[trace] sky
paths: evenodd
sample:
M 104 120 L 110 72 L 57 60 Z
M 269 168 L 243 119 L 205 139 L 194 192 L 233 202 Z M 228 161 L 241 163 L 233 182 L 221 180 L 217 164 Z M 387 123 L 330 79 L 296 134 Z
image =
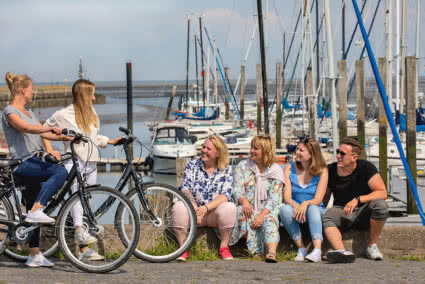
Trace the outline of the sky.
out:
M 229 66 L 231 79 L 236 79 L 247 50 L 250 39 L 256 22 L 257 0 L 158 0 L 154 1 L 138 0 L 26 0 L 12 1 L 0 0 L 0 76 L 4 77 L 6 71 L 29 75 L 36 82 L 71 82 L 77 79 L 79 61 L 81 56 L 87 77 L 94 81 L 125 81 L 125 62 L 132 62 L 133 80 L 186 80 L 186 60 L 187 18 L 191 18 L 190 35 L 190 79 L 195 79 L 194 38 L 195 33 L 199 36 L 199 16 L 208 31 L 211 39 L 215 39 L 225 64 Z M 275 78 L 275 64 L 282 61 L 282 37 L 286 34 L 286 51 L 293 33 L 297 15 L 303 1 L 297 0 L 263 0 L 263 12 L 266 16 L 267 70 L 268 78 Z M 341 0 L 330 0 L 335 61 L 341 58 Z M 377 56 L 383 56 L 385 51 L 384 30 L 385 1 L 382 2 L 371 38 Z M 415 55 L 416 1 L 408 1 L 407 55 Z M 255 78 L 255 64 L 260 64 L 259 37 L 257 32 L 246 64 L 247 78 Z M 355 15 L 351 1 L 346 1 L 347 12 L 346 39 L 347 44 L 354 26 Z M 287 73 L 290 74 L 294 64 L 296 52 L 301 42 L 301 32 L 299 28 L 287 67 Z M 366 11 L 366 24 L 368 24 L 378 0 L 369 0 Z M 349 57 L 347 65 L 350 69 L 360 53 L 360 47 L 355 46 Z M 393 45 L 395 49 L 395 9 L 394 11 Z M 207 51 L 207 38 L 204 32 L 203 37 L 204 50 Z M 423 73 L 424 60 L 419 59 L 420 73 Z M 303 54 L 307 63 L 309 56 L 308 48 Z M 422 58 L 425 53 L 425 49 L 422 43 L 421 50 Z M 319 0 L 321 13 L 324 0 Z M 360 40 L 358 32 L 354 41 Z M 421 6 L 422 16 L 425 8 Z M 316 15 L 312 13 L 313 23 Z M 425 22 L 424 16 L 421 23 Z

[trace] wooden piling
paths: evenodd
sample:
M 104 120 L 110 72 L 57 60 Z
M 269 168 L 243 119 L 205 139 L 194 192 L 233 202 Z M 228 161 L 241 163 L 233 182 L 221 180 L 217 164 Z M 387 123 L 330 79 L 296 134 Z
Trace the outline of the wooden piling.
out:
M 245 73 L 245 64 L 242 64 L 241 67 L 240 87 L 240 116 L 241 126 L 243 125 L 244 115 L 244 104 L 246 88 Z
M 256 88 L 257 108 L 257 134 L 261 134 L 260 133 L 262 129 L 262 117 L 261 119 L 262 113 L 262 94 L 263 90 L 262 83 L 262 71 L 261 64 L 257 64 L 256 67 Z
M 179 187 L 181 186 L 185 167 L 186 167 L 186 165 L 190 160 L 190 158 L 177 158 L 176 161 L 176 186 Z
M 281 148 L 281 111 L 282 91 L 282 64 L 277 62 L 276 67 L 276 119 L 275 123 L 276 129 L 275 131 L 276 135 L 276 148 L 279 149 Z
M 166 114 L 165 119 L 165 120 L 169 120 L 170 118 L 170 114 L 173 101 L 174 97 L 176 93 L 176 85 L 174 85 L 172 91 L 168 105 Z
M 406 100 L 406 155 L 408 164 L 410 168 L 411 172 L 415 185 L 417 185 L 417 177 L 416 154 L 416 57 L 412 56 L 407 56 L 405 63 L 406 77 L 405 82 L 406 90 L 405 88 Z M 418 210 L 415 201 L 413 197 L 412 191 L 408 181 L 407 181 L 407 214 L 418 214 Z
M 307 97 L 307 107 L 309 123 L 309 136 L 315 139 L 317 139 L 315 131 L 315 130 L 314 109 L 318 107 L 314 104 L 313 92 L 312 77 L 312 68 L 308 66 L 307 71 L 306 89 Z
M 339 60 L 338 63 L 338 79 L 339 77 L 338 84 L 338 90 L 339 110 L 339 135 L 340 139 L 341 139 L 347 136 L 347 79 L 346 60 Z
M 367 158 L 366 154 L 365 127 L 365 91 L 364 68 L 364 64 L 363 60 L 356 60 L 355 64 L 356 68 L 356 79 L 357 113 L 357 138 L 363 149 L 361 153 L 360 158 L 366 160 Z
M 378 117 L 379 129 L 379 171 L 388 191 L 388 154 L 387 149 L 388 145 L 387 132 L 387 125 L 388 123 L 383 104 L 381 99 L 379 97 L 378 101 L 379 113 Z M 378 58 L 378 66 L 383 83 L 386 91 L 388 90 L 388 83 L 386 74 L 387 72 L 387 63 L 386 58 Z
M 225 101 L 224 100 L 225 110 L 225 120 L 229 120 L 230 118 L 229 102 L 229 98 L 228 94 L 225 93 L 224 95 Z M 225 77 L 226 78 L 230 78 L 229 75 L 229 68 L 230 67 L 226 66 L 224 67 Z M 230 86 L 227 87 L 228 91 L 230 92 Z M 227 80 L 225 80 L 225 84 L 227 84 Z M 229 82 L 230 84 L 230 79 Z

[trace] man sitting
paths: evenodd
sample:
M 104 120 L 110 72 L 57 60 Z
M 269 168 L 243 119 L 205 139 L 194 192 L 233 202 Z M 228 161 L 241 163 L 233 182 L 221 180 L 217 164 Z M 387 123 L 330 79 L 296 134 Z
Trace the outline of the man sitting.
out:
M 343 244 L 341 231 L 345 231 L 351 228 L 358 228 L 365 229 L 369 227 L 369 243 L 366 252 L 367 257 L 374 260 L 382 260 L 383 257 L 378 248 L 376 243 L 381 233 L 389 213 L 387 205 L 385 201 L 387 194 L 385 185 L 377 169 L 371 162 L 358 159 L 361 151 L 361 146 L 358 141 L 351 138 L 345 138 L 340 142 L 340 147 L 337 151 L 337 162 L 328 165 L 329 177 L 327 191 L 324 201 L 327 205 L 331 193 L 333 193 L 334 199 L 334 206 L 326 211 L 323 217 L 324 232 L 331 246 L 334 250 L 328 252 L 327 257 L 330 262 L 341 263 L 350 263 L 355 261 L 355 255 L 350 251 L 345 250 Z

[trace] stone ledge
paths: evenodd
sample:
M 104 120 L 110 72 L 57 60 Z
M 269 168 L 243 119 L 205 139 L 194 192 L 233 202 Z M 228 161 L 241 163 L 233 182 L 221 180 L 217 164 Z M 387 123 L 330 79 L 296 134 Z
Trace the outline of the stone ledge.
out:
M 377 244 L 381 252 L 387 257 L 418 256 L 425 256 L 425 227 L 421 226 L 385 226 Z M 368 231 L 363 231 L 353 230 L 342 234 L 345 248 L 354 252 L 358 256 L 363 256 L 368 244 Z M 197 242 L 206 243 L 209 249 L 214 250 L 218 250 L 219 245 L 219 241 L 213 228 L 198 228 L 198 233 Z M 278 248 L 279 251 L 295 251 L 297 248 L 284 229 L 280 227 L 280 240 Z M 245 254 L 246 246 L 243 240 L 231 247 L 231 252 L 236 256 Z M 325 240 L 322 250 L 324 254 L 329 250 L 329 243 Z M 305 240 L 308 249 L 311 245 L 311 241 Z

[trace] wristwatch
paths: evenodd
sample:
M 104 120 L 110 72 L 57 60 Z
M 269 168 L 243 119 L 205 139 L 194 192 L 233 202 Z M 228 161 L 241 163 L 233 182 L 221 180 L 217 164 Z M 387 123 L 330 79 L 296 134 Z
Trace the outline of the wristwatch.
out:
M 357 198 L 356 196 L 356 200 L 358 201 L 358 204 L 361 204 L 360 197 L 359 195 Z

